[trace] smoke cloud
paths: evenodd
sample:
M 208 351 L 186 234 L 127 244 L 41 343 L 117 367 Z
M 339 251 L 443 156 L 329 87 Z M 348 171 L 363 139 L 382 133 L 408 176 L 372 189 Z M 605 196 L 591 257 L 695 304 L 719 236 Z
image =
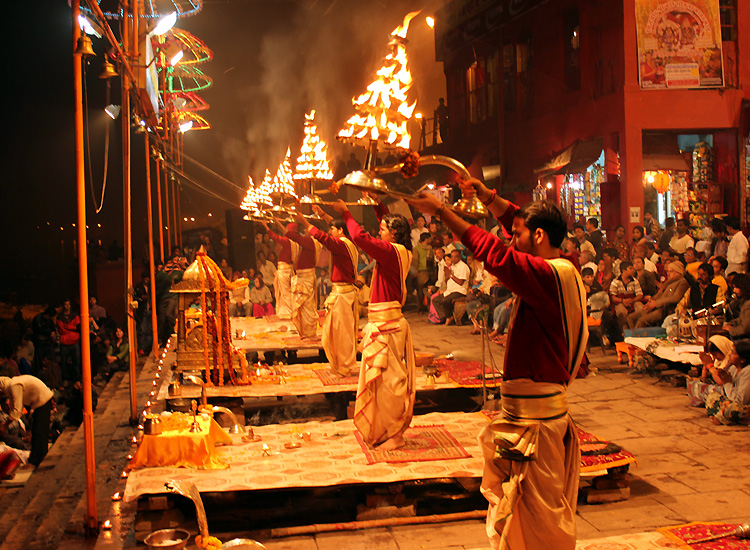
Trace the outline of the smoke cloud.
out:
M 332 169 L 338 154 L 346 159 L 352 151 L 362 160 L 365 151 L 338 142 L 334 137 L 355 112 L 350 99 L 364 92 L 388 52 L 387 41 L 392 30 L 399 25 L 408 12 L 423 9 L 423 13 L 412 20 L 408 36 L 407 52 L 414 83 L 409 94 L 410 100 L 417 99 L 417 110 L 429 117 L 445 89 L 442 65 L 434 63 L 434 37 L 423 19 L 443 4 L 442 0 L 372 2 L 357 0 L 316 0 L 312 2 L 302 2 L 254 3 L 244 9 L 244 23 L 234 22 L 234 30 L 217 33 L 215 25 L 206 26 L 205 36 L 195 31 L 215 52 L 215 61 L 205 69 L 214 79 L 214 86 L 207 91 L 212 107 L 205 116 L 214 124 L 213 137 L 220 147 L 219 154 L 205 161 L 240 185 L 246 185 L 248 174 L 258 183 L 267 167 L 274 173 L 289 146 L 294 160 L 298 156 L 303 134 L 304 113 L 315 108 L 319 134 L 328 144 Z M 209 13 L 214 20 L 227 17 L 227 10 L 209 3 L 195 19 L 196 23 Z M 412 129 L 412 148 L 418 148 L 418 127 L 416 123 Z M 216 167 L 218 157 L 224 165 Z M 254 12 L 258 17 L 250 20 Z

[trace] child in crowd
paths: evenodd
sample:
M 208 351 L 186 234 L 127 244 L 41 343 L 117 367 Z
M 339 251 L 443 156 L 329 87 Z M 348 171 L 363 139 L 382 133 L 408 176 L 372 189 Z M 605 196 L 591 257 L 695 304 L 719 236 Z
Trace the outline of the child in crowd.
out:
M 272 297 L 269 288 L 265 284 L 263 278 L 260 274 L 256 274 L 253 280 L 253 286 L 249 292 L 249 302 L 251 306 L 253 317 L 261 317 L 274 315 L 275 311 L 272 302 Z

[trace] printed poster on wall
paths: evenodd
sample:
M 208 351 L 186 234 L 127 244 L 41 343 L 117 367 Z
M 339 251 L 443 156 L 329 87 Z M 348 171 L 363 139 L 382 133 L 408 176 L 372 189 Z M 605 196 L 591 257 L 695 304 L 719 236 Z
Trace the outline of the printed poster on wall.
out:
M 721 32 L 719 13 L 719 0 L 635 0 L 640 86 L 644 89 L 696 88 L 723 87 L 723 70 Z

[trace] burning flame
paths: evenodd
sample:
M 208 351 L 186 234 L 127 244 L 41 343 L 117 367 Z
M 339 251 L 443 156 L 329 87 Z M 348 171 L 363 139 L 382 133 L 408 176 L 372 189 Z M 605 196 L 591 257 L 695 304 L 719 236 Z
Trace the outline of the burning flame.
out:
M 333 180 L 333 174 L 329 167 L 327 156 L 327 145 L 321 140 L 317 134 L 317 127 L 314 122 L 315 110 L 312 110 L 310 114 L 305 115 L 304 139 L 301 149 L 301 154 L 297 159 L 297 165 L 294 177 L 295 180 L 307 180 L 312 179 Z
M 249 186 L 240 208 L 247 211 L 254 212 L 258 212 L 265 207 L 271 207 L 272 203 L 270 195 L 262 185 L 259 187 L 255 186 L 252 177 L 248 176 Z M 266 177 L 264 180 L 264 184 L 266 180 L 270 183 L 271 179 L 270 173 L 266 169 Z
M 285 158 L 280 165 L 270 185 L 270 194 L 276 193 L 284 195 L 290 195 L 296 199 L 297 197 L 295 190 L 290 160 L 291 152 L 288 147 Z
M 393 36 L 397 36 L 401 38 L 406 38 L 410 21 L 417 15 L 421 12 L 416 10 L 415 12 L 411 12 L 405 16 L 402 25 L 398 26 L 391 34 Z
M 337 137 L 343 141 L 356 141 L 366 139 L 376 140 L 381 139 L 388 145 L 408 149 L 410 140 L 407 124 L 415 109 L 416 101 L 409 105 L 407 95 L 412 83 L 412 77 L 407 65 L 407 58 L 404 40 L 408 30 L 409 22 L 420 12 L 412 12 L 407 15 L 402 24 L 392 32 L 389 44 L 393 50 L 385 58 L 384 64 L 377 72 L 377 79 L 368 86 L 366 92 L 351 100 L 358 112 L 348 120 L 344 129 L 340 131 Z

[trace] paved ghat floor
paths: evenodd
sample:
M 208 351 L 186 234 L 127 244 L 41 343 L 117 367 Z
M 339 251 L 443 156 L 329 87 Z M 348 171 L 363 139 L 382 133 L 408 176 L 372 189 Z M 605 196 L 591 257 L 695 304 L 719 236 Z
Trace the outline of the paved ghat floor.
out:
M 671 387 L 650 376 L 628 374 L 628 366 L 618 364 L 613 350 L 602 356 L 601 348 L 593 348 L 589 356 L 599 372 L 575 383 L 568 389 L 572 415 L 587 430 L 624 446 L 639 458 L 631 468 L 631 497 L 626 502 L 579 506 L 577 526 L 580 549 L 617 548 L 643 549 L 671 547 L 654 529 L 694 521 L 750 521 L 750 480 L 747 475 L 750 458 L 749 428 L 713 426 L 702 409 L 688 408 L 684 389 Z M 34 474 L 29 483 L 40 487 L 31 500 L 24 500 L 21 492 L 0 495 L 9 506 L 0 511 L 0 549 L 7 550 L 34 548 L 93 548 L 97 542 L 77 535 L 85 509 L 83 476 L 76 473 L 76 449 L 55 458 Z M 261 541 L 271 550 L 384 549 L 395 550 L 488 548 L 482 519 L 450 523 L 394 527 L 299 536 Z M 98 513 L 101 521 L 112 517 L 110 496 L 121 484 L 118 474 L 124 465 L 132 434 L 127 422 L 129 411 L 126 381 L 110 397 L 100 398 L 96 419 L 97 451 Z M 469 334 L 471 327 L 446 327 L 430 325 L 424 316 L 408 313 L 417 350 L 442 354 L 454 352 L 462 359 L 472 360 L 481 358 L 481 338 Z M 140 406 L 152 388 L 154 367 L 149 364 L 143 369 L 138 386 Z M 99 548 L 120 548 L 124 545 L 111 536 L 108 543 L 100 536 Z M 497 362 L 501 363 L 503 349 L 493 344 L 492 351 Z M 71 473 L 58 480 L 56 472 L 65 466 Z M 60 483 L 65 489 L 55 497 L 50 489 Z M 218 534 L 224 541 L 230 537 Z

